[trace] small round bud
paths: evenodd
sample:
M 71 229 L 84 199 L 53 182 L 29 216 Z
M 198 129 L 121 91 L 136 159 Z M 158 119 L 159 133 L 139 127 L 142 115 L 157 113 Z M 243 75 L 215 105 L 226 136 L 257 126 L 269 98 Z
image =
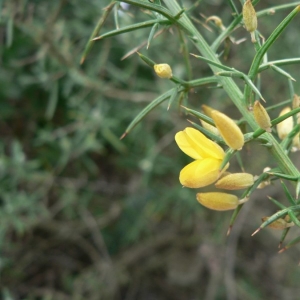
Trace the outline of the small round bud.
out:
M 260 127 L 268 132 L 271 132 L 271 121 L 269 116 L 267 112 L 264 107 L 263 107 L 259 101 L 255 101 L 254 105 L 253 110 L 254 117 L 257 123 Z
M 157 75 L 161 78 L 168 78 L 168 79 L 172 77 L 173 76 L 171 67 L 167 64 L 156 64 L 155 66 L 154 64 L 154 69 Z
M 244 143 L 244 138 L 243 134 L 237 124 L 230 118 L 224 114 L 216 110 L 211 111 L 211 116 L 215 123 L 215 124 L 219 131 L 221 136 L 229 147 L 236 150 L 240 150 L 243 147 Z
M 253 185 L 254 183 L 254 178 L 252 174 L 246 173 L 234 173 L 223 177 L 217 181 L 215 185 L 217 188 L 231 190 L 237 190 L 244 189 Z

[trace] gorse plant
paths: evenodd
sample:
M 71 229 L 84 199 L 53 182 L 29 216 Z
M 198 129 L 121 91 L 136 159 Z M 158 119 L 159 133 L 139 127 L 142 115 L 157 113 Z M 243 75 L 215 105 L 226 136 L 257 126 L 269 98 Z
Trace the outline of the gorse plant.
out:
M 231 228 L 245 202 L 251 199 L 251 195 L 257 188 L 261 188 L 272 181 L 280 179 L 282 183 L 282 188 L 289 202 L 287 207 L 278 200 L 269 198 L 275 205 L 275 214 L 263 218 L 263 222 L 255 233 L 267 226 L 283 230 L 281 244 L 284 240 L 291 226 L 295 225 L 300 227 L 300 173 L 290 157 L 291 152 L 300 150 L 299 134 L 300 124 L 300 113 L 299 98 L 294 90 L 295 79 L 284 69 L 284 65 L 300 64 L 300 57 L 269 61 L 267 55 L 277 39 L 286 29 L 300 11 L 300 2 L 287 3 L 260 11 L 256 7 L 259 1 L 242 1 L 238 5 L 231 0 L 226 1 L 232 11 L 231 22 L 227 27 L 217 14 L 206 18 L 206 23 L 211 23 L 219 34 L 210 46 L 199 29 L 194 24 L 191 12 L 197 9 L 198 0 L 192 7 L 187 7 L 185 2 L 180 3 L 175 0 L 124 0 L 123 2 L 141 9 L 136 14 L 145 14 L 149 20 L 131 24 L 124 27 L 119 27 L 119 17 L 120 3 L 113 1 L 104 10 L 104 14 L 94 31 L 82 57 L 82 64 L 95 41 L 146 28 L 151 28 L 147 41 L 133 50 L 130 54 L 137 53 L 136 59 L 142 59 L 163 80 L 171 80 L 175 86 L 155 99 L 136 116 L 122 135 L 122 139 L 153 109 L 164 102 L 169 101 L 168 109 L 173 103 L 188 103 L 189 94 L 194 88 L 202 86 L 222 88 L 239 112 L 239 120 L 234 120 L 222 111 L 222 106 L 218 107 L 202 106 L 202 111 L 193 110 L 188 104 L 180 106 L 184 112 L 200 120 L 201 124 L 191 122 L 195 128 L 188 127 L 177 133 L 175 139 L 180 149 L 195 160 L 182 169 L 179 178 L 181 184 L 188 188 L 200 188 L 215 183 L 216 189 L 229 190 L 245 190 L 240 196 L 219 191 L 201 192 L 197 193 L 197 199 L 202 205 L 215 210 L 234 210 L 230 224 Z M 174 75 L 175 65 L 171 66 L 165 61 L 156 62 L 146 55 L 145 47 L 149 48 L 160 31 L 161 30 L 178 30 L 183 54 L 186 76 L 190 80 L 184 80 Z M 230 161 L 242 151 L 247 144 L 257 141 L 271 153 L 273 165 L 258 176 L 254 176 L 245 172 L 230 174 Z M 234 42 L 233 33 L 240 26 L 244 27 L 244 36 L 249 39 L 245 42 L 253 49 L 252 62 L 247 73 L 226 65 L 227 45 Z M 288 83 L 289 93 L 287 101 L 278 100 L 275 105 L 270 105 L 261 88 L 261 79 L 266 69 L 272 69 Z M 259 18 L 279 10 L 290 11 L 287 15 L 266 39 L 259 32 Z M 207 64 L 213 72 L 211 76 L 193 79 L 191 69 L 191 60 L 196 58 Z M 101 26 L 114 10 L 116 29 L 98 36 Z M 279 117 L 271 119 L 268 111 L 277 108 L 281 110 Z M 287 244 L 281 251 L 300 241 L 300 236 Z M 292 182 L 293 189 L 288 190 L 285 181 Z M 244 89 L 239 88 L 241 79 L 244 83 Z M 190 43 L 194 46 L 193 50 L 189 51 Z M 217 50 L 225 44 L 224 51 Z M 251 42 L 248 37 L 250 32 Z

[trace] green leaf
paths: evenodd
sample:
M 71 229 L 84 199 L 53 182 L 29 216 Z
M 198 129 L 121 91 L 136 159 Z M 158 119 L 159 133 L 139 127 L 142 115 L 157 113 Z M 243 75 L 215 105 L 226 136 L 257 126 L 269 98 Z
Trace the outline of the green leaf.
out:
M 13 42 L 13 35 L 14 21 L 12 16 L 9 16 L 7 21 L 6 32 L 6 47 L 10 48 Z
M 202 56 L 196 55 L 191 53 L 189 53 L 193 56 L 203 61 L 207 62 L 207 63 L 215 66 L 226 71 L 228 71 L 234 73 L 241 73 L 233 68 L 229 67 L 228 67 L 224 65 L 211 60 Z
M 147 45 L 147 49 L 148 49 L 153 38 L 155 33 L 158 28 L 158 25 L 160 24 L 156 23 L 152 26 L 152 27 L 149 35 Z
M 119 23 L 119 14 L 120 2 L 117 2 L 114 7 L 114 19 L 116 28 L 118 29 L 120 28 Z
M 58 94 L 59 88 L 58 90 L 59 84 L 58 86 L 58 81 L 55 81 L 52 86 L 51 89 L 49 96 L 49 98 L 46 111 L 45 114 L 45 118 L 49 120 L 52 119 L 53 115 L 54 115 L 58 100 Z
M 280 239 L 278 248 L 281 248 L 282 244 L 284 241 L 288 233 L 291 228 L 292 227 L 290 227 L 283 229 L 283 233 L 282 231 L 281 237 Z
M 94 42 L 92 40 L 99 32 L 108 16 L 111 11 L 116 3 L 117 2 L 113 1 L 105 8 L 104 7 L 104 12 L 102 16 L 100 18 L 89 39 L 86 45 L 82 55 L 81 57 L 80 64 L 83 64 L 88 54 L 92 47 Z
M 285 251 L 291 247 L 299 243 L 300 241 L 300 236 L 294 239 L 290 242 L 283 248 L 278 252 L 281 253 Z
M 275 199 L 271 197 L 268 197 L 269 201 L 270 200 L 277 206 L 281 209 L 285 209 L 287 207 L 285 206 L 279 202 Z
M 181 107 L 186 110 L 189 114 L 193 115 L 198 118 L 204 121 L 213 126 L 215 126 L 214 121 L 209 117 L 204 114 L 199 112 L 195 110 L 190 109 L 184 106 Z
M 143 28 L 146 28 L 154 26 L 156 24 L 169 24 L 171 23 L 167 20 L 166 19 L 162 20 L 158 19 L 153 19 L 155 20 L 151 20 L 143 22 L 137 23 L 123 27 L 123 28 L 113 30 L 106 33 L 98 37 L 93 38 L 92 41 L 95 41 L 110 37 L 133 31 Z
M 282 69 L 278 67 L 275 65 L 271 65 L 271 69 L 272 69 L 282 75 L 293 81 L 296 81 L 291 75 Z
M 166 92 L 154 100 L 141 111 L 133 120 L 126 129 L 120 139 L 124 138 L 141 120 L 157 106 L 159 105 L 168 99 L 173 93 L 177 88 L 177 87 L 174 88 Z M 177 92 L 181 92 L 183 90 L 181 90 Z
M 282 173 L 276 172 L 266 172 L 269 174 L 276 177 L 292 181 L 297 181 L 298 179 L 298 177 L 293 176 Z
M 296 203 L 294 199 L 288 189 L 284 182 L 281 179 L 281 184 L 283 188 L 285 194 L 287 198 L 291 205 L 296 205 Z

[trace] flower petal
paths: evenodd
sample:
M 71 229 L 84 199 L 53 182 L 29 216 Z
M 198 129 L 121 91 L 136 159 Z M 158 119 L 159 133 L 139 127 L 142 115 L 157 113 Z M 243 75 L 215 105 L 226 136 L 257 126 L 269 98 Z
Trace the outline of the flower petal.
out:
M 206 186 L 213 183 L 217 180 L 220 174 L 219 170 L 222 160 L 218 160 L 213 158 L 206 158 L 201 160 L 197 160 L 189 164 L 181 170 L 179 178 L 181 184 L 186 187 L 193 188 L 198 188 Z
M 187 127 L 184 131 L 180 131 L 175 135 L 175 139 L 180 149 L 185 153 L 191 157 L 195 159 L 208 158 L 223 159 L 225 155 L 223 149 L 219 145 L 205 137 L 201 132 L 191 127 Z

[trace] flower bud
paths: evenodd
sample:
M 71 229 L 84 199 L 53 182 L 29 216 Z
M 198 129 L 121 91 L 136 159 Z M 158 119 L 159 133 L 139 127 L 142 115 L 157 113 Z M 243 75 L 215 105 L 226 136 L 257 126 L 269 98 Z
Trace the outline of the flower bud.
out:
M 243 18 L 245 27 L 247 31 L 251 33 L 252 43 L 256 42 L 254 33 L 257 28 L 257 19 L 255 10 L 251 2 L 251 0 L 248 0 L 244 3 L 243 8 Z
M 271 183 L 270 179 L 268 179 L 266 180 L 261 182 L 257 187 L 257 189 L 262 189 L 267 186 L 269 186 Z M 263 169 L 263 173 L 266 173 L 270 171 L 271 169 L 270 167 L 266 167 Z M 260 176 L 255 176 L 254 180 L 257 180 L 259 177 Z
M 211 111 L 211 116 L 214 121 L 216 126 L 220 133 L 220 134 L 228 146 L 235 150 L 239 150 L 243 147 L 244 143 L 244 138 L 243 134 L 237 124 L 230 118 L 224 114 L 216 110 Z
M 220 135 L 218 129 L 212 125 L 211 125 L 208 123 L 200 119 L 200 121 L 203 127 L 209 131 L 210 132 L 217 136 L 219 136 Z
M 204 121 L 200 119 L 200 121 L 203 127 L 212 133 L 217 136 L 220 136 L 220 134 L 218 130 L 215 126 L 211 125 Z M 207 116 L 211 118 L 211 113 L 214 109 L 206 105 L 203 105 L 201 106 L 203 111 Z
M 214 109 L 211 107 L 207 105 L 202 105 L 201 107 L 203 111 L 207 116 L 211 118 L 211 113 Z
M 270 180 L 265 180 L 267 181 L 262 181 L 257 187 L 257 189 L 261 189 L 265 188 L 265 187 L 270 185 L 271 184 Z
M 237 196 L 230 194 L 226 193 L 214 192 L 210 192 L 206 193 L 198 193 L 197 195 L 197 199 L 199 203 L 208 208 L 214 210 L 221 211 L 232 210 L 236 208 L 239 204 L 239 201 Z
M 295 109 L 300 107 L 300 97 L 296 94 L 294 94 L 293 99 L 292 108 Z
M 277 124 L 277 130 L 279 138 L 282 140 L 290 133 L 293 128 L 293 117 L 291 116 L 281 122 Z M 281 116 L 291 111 L 291 109 L 290 107 L 286 107 L 281 111 L 279 116 Z
M 154 64 L 154 69 L 157 75 L 161 78 L 171 78 L 173 76 L 171 67 L 167 64 L 156 64 L 155 66 Z
M 234 173 L 221 178 L 217 181 L 215 185 L 217 188 L 231 190 L 237 190 L 244 189 L 253 185 L 254 183 L 254 178 L 252 174 L 246 173 Z
M 260 127 L 268 132 L 271 132 L 271 121 L 269 116 L 267 112 L 264 107 L 263 107 L 259 101 L 255 101 L 254 105 L 253 110 L 254 117 L 257 123 Z
M 222 21 L 222 19 L 217 16 L 211 16 L 206 19 L 206 24 L 209 21 L 213 20 L 214 21 L 216 26 L 220 28 L 221 30 L 225 30 L 226 29 L 223 24 Z
M 288 222 L 284 219 L 282 218 L 280 218 L 276 220 L 268 225 L 269 228 L 281 230 L 286 229 L 286 228 L 294 226 L 294 223 L 292 222 Z M 268 217 L 263 217 L 262 220 L 264 222 L 268 220 L 270 218 Z
M 291 150 L 293 152 L 299 151 L 300 149 L 300 133 L 298 132 L 294 137 L 292 141 L 292 146 L 293 146 Z
M 300 97 L 296 94 L 294 94 L 293 99 L 292 108 L 295 109 L 300 107 Z M 300 113 L 297 113 L 296 116 L 295 120 L 297 124 L 300 124 Z

